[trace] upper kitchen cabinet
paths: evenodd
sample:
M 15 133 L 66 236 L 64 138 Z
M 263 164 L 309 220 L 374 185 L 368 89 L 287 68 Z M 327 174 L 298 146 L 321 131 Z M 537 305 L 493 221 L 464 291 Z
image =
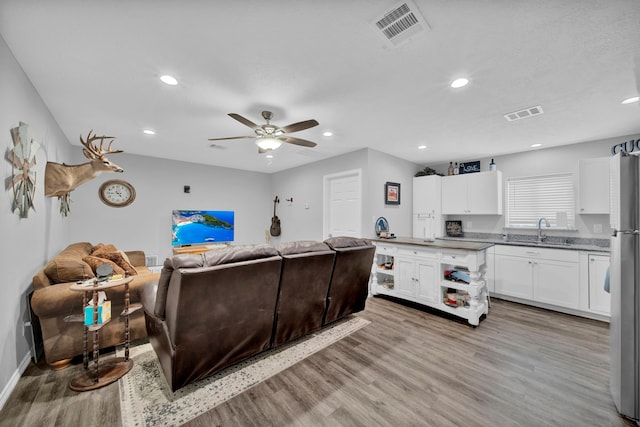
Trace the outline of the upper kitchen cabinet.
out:
M 601 157 L 603 158 L 579 159 L 579 189 L 578 214 L 609 214 L 609 157 Z
M 482 172 L 450 176 L 446 176 L 442 178 L 442 214 L 475 215 L 500 215 L 503 213 L 502 200 L 503 196 L 502 185 L 502 175 L 500 171 L 491 171 L 487 172 Z

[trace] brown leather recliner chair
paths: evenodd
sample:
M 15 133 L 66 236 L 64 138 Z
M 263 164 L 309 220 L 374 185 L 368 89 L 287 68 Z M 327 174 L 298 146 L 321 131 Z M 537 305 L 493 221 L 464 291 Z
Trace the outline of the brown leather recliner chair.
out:
M 148 285 L 144 290 L 142 299 L 149 339 L 157 355 L 168 383 L 174 391 L 193 381 L 206 377 L 224 368 L 270 348 L 282 261 L 275 248 L 265 245 L 239 246 L 197 254 L 185 254 L 172 256 L 165 261 L 159 282 Z
M 336 321 L 348 315 L 364 309 L 369 290 L 369 283 L 372 265 L 375 251 L 375 247 L 370 240 L 366 239 L 347 237 L 334 237 L 323 241 L 336 252 L 336 256 L 333 273 L 327 299 L 328 305 L 324 320 L 323 325 Z
M 273 346 L 277 346 L 300 337 L 321 328 L 326 306 L 327 295 L 333 269 L 335 254 L 325 243 L 313 241 L 296 241 L 282 244 L 278 246 L 278 251 L 283 258 L 283 263 L 273 340 Z

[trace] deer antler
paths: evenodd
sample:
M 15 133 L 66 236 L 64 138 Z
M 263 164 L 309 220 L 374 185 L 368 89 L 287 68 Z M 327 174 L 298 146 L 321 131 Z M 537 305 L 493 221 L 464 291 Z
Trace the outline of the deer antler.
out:
M 92 137 L 91 133 L 94 131 L 91 129 L 87 136 L 86 141 L 80 136 L 81 144 L 86 148 L 83 148 L 83 153 L 88 159 L 93 160 L 102 159 L 105 154 L 118 153 L 124 152 L 121 150 L 110 150 L 115 138 L 110 136 L 97 136 L 95 133 Z M 106 150 L 105 151 L 103 147 L 105 139 L 111 139 Z M 98 148 L 93 142 L 100 139 L 100 144 Z

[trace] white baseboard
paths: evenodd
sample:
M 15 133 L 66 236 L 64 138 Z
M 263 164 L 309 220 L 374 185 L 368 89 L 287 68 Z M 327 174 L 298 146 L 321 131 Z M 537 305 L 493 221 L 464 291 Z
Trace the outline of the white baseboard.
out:
M 21 376 L 24 372 L 28 366 L 31 360 L 31 354 L 29 351 L 24 357 L 18 368 L 14 373 L 0 395 L 0 410 L 4 408 L 4 406 L 10 395 L 16 386 Z

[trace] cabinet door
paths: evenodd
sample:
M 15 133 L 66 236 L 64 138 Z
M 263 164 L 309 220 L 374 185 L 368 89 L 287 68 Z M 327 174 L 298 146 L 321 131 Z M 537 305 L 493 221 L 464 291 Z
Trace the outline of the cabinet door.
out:
M 495 273 L 494 284 L 496 293 L 525 299 L 532 299 L 533 295 L 532 276 L 532 263 L 529 258 L 508 256 L 495 254 Z
M 467 205 L 468 213 L 475 214 L 502 214 L 502 185 L 501 174 L 498 172 L 482 172 L 467 175 L 467 195 L 468 201 Z
M 446 176 L 442 178 L 442 214 L 468 214 L 467 203 L 467 177 L 463 175 L 457 175 L 455 176 Z
M 396 269 L 396 279 L 395 288 L 398 293 L 402 295 L 414 297 L 416 293 L 415 260 L 396 257 L 395 263 Z
M 610 315 L 610 294 L 604 290 L 604 285 L 606 273 L 609 266 L 609 256 L 603 255 L 597 255 L 589 254 L 588 272 L 589 292 L 589 309 L 601 314 Z
M 418 288 L 417 290 L 419 298 L 431 303 L 435 303 L 439 301 L 439 285 L 438 280 L 439 264 L 433 261 L 417 260 L 415 264 L 415 270 L 417 274 L 417 280 Z
M 536 301 L 569 308 L 579 309 L 579 263 L 548 260 L 533 260 L 533 300 Z
M 431 175 L 433 176 L 414 177 L 413 182 L 413 213 L 429 213 L 440 214 L 441 210 L 441 177 L 437 175 Z
M 609 157 L 604 158 L 582 159 L 579 162 L 579 206 L 578 213 L 583 214 L 609 214 Z

